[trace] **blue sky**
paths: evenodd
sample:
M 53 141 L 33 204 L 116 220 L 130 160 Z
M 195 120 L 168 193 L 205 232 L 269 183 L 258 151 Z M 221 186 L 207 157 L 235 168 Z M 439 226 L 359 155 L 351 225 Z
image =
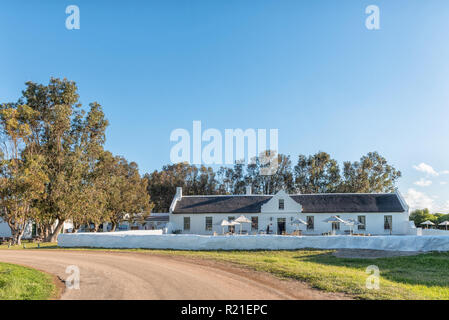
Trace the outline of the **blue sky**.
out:
M 279 152 L 291 155 L 294 162 L 297 155 L 326 151 L 339 161 L 356 160 L 369 151 L 378 151 L 404 173 L 398 185 L 413 207 L 425 206 L 449 212 L 449 167 L 448 128 L 449 106 L 449 45 L 447 39 L 449 24 L 449 4 L 447 0 L 345 1 L 228 0 L 180 1 L 30 1 L 3 1 L 0 5 L 0 101 L 16 101 L 27 80 L 47 83 L 50 77 L 65 77 L 77 82 L 83 105 L 97 100 L 103 106 L 110 124 L 107 133 L 107 149 L 138 163 L 142 173 L 152 171 L 170 162 L 170 133 L 177 128 L 192 130 L 192 120 L 201 120 L 204 129 L 211 128 L 275 128 L 279 129 Z M 65 8 L 73 4 L 80 8 L 81 30 L 67 30 Z M 380 30 L 367 30 L 365 8 L 373 4 L 380 8 Z

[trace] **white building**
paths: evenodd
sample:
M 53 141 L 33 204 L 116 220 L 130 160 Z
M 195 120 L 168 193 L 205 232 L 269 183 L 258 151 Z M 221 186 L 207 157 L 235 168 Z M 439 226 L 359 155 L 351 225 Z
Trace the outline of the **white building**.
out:
M 141 230 L 154 230 L 161 229 L 165 228 L 169 220 L 169 213 L 152 213 L 142 221 L 132 221 L 128 219 L 129 215 L 128 214 L 126 220 L 118 224 L 116 231 Z M 111 231 L 112 225 L 109 221 L 102 224 L 102 231 L 107 232 Z M 82 226 L 78 232 L 86 232 L 89 228 L 92 229 L 95 227 L 92 225 L 90 226 Z
M 0 238 L 8 238 L 12 236 L 10 227 L 9 227 L 8 223 L 4 221 L 0 218 Z M 22 239 L 30 239 L 32 238 L 33 228 L 33 224 L 31 221 L 27 223 L 25 229 Z
M 25 231 L 22 237 L 22 239 L 31 239 L 36 236 L 36 224 L 32 221 L 30 220 L 27 224 L 25 228 Z M 0 217 L 0 238 L 8 238 L 12 236 L 10 227 L 9 226 L 7 222 L 4 222 Z M 63 230 L 60 231 L 62 232 L 66 232 L 70 231 L 73 227 L 73 225 L 71 221 L 65 221 L 64 224 Z M 56 224 L 58 222 L 55 222 L 55 226 Z
M 328 218 L 335 215 L 344 220 L 352 218 L 363 224 L 353 227 L 355 233 L 360 233 L 376 235 L 399 235 L 417 233 L 414 224 L 409 221 L 409 207 L 399 192 L 378 194 L 300 194 L 290 195 L 281 190 L 276 195 L 252 195 L 249 187 L 246 195 L 203 196 L 182 196 L 182 188 L 178 188 L 170 208 L 169 221 L 178 232 L 194 234 L 205 234 L 222 233 L 222 228 L 219 224 L 222 219 L 232 220 L 243 215 L 252 221 L 251 225 L 243 224 L 242 229 L 250 234 L 269 231 L 271 233 L 291 233 L 299 227 L 291 224 L 295 218 L 300 218 L 309 224 L 299 226 L 304 235 L 320 235 L 330 231 L 333 227 L 335 234 L 347 234 L 350 228 L 348 225 L 329 223 L 323 221 Z M 241 226 L 236 226 L 238 231 Z

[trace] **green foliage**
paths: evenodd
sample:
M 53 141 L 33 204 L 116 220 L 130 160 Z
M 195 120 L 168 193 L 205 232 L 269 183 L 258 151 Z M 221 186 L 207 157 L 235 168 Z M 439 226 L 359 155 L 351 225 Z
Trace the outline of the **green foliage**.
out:
M 217 194 L 217 184 L 216 175 L 212 168 L 203 166 L 198 167 L 184 163 L 178 163 L 176 164 L 164 166 L 161 171 L 154 171 L 153 173 L 144 175 L 148 185 L 147 189 L 154 204 L 154 212 L 168 212 L 171 202 L 176 191 L 176 187 L 183 187 L 183 195 L 208 194 Z
M 105 206 L 102 211 L 106 215 L 103 217 L 100 216 L 97 222 L 105 221 L 105 219 L 112 222 L 114 231 L 118 223 L 124 220 L 137 221 L 142 221 L 149 213 L 154 205 L 150 203 L 150 198 L 147 192 L 147 187 L 148 179 L 140 177 L 136 163 L 133 162 L 129 163 L 122 157 L 115 157 L 109 152 L 103 152 L 98 162 L 94 173 L 95 189 L 100 190 L 104 194 Z
M 449 220 L 449 214 L 438 213 L 432 214 L 430 213 L 429 209 L 425 208 L 426 209 L 418 209 L 413 211 L 410 215 L 410 220 L 414 222 L 417 227 L 422 227 L 421 223 L 428 220 L 438 225 L 438 224 Z
M 72 220 L 75 226 L 93 223 L 97 229 L 102 222 L 111 221 L 116 222 L 123 218 L 125 214 L 135 214 L 148 211 L 152 207 L 146 189 L 146 181 L 140 177 L 136 164 L 127 162 L 124 158 L 114 157 L 103 149 L 105 141 L 105 131 L 108 124 L 101 106 L 95 102 L 90 104 L 87 113 L 79 102 L 76 84 L 72 81 L 51 78 L 48 85 L 27 82 L 22 96 L 17 103 L 7 103 L 0 106 L 0 125 L 4 147 L 1 150 L 0 192 L 3 209 L 2 218 L 9 223 L 15 238 L 19 243 L 26 222 L 31 219 L 37 222 L 39 234 L 47 241 L 55 241 L 65 221 Z M 104 163 L 106 157 L 111 158 L 113 163 L 107 168 L 121 168 L 107 173 Z
M 284 190 L 287 192 L 295 192 L 294 181 L 294 177 L 291 168 L 291 162 L 290 157 L 280 154 L 277 155 L 277 167 L 274 174 L 265 174 L 264 170 L 268 166 L 264 162 L 268 163 L 272 160 L 271 157 L 272 152 L 269 151 L 263 152 L 258 156 L 253 159 L 252 163 L 248 164 L 246 168 L 246 174 L 244 177 L 243 190 L 238 190 L 238 193 L 245 193 L 246 186 L 251 186 L 253 194 L 273 194 L 280 190 Z
M 294 169 L 295 171 L 295 185 L 298 191 L 304 194 L 313 193 L 329 193 L 338 191 L 341 182 L 340 179 L 340 170 L 337 161 L 331 158 L 330 155 L 324 152 L 321 152 L 307 157 L 303 155 L 298 155 L 298 161 Z
M 3 142 L 0 157 L 0 202 L 2 209 L 0 212 L 0 216 L 10 227 L 14 244 L 20 244 L 21 238 L 25 230 L 27 222 L 35 213 L 33 205 L 37 200 L 41 198 L 44 192 L 44 184 L 49 181 L 43 169 L 44 165 L 44 160 L 42 156 L 35 153 L 31 145 L 31 132 L 30 127 L 27 121 L 36 115 L 25 105 L 19 105 L 7 104 L 1 106 L 0 113 L 0 125 L 1 135 Z
M 387 160 L 376 152 L 371 152 L 364 156 L 360 160 L 353 163 L 349 162 L 344 162 L 343 175 L 343 179 L 339 188 L 340 192 L 372 193 L 389 192 L 394 191 L 395 183 L 401 176 L 401 172 L 397 170 L 392 166 L 387 163 Z

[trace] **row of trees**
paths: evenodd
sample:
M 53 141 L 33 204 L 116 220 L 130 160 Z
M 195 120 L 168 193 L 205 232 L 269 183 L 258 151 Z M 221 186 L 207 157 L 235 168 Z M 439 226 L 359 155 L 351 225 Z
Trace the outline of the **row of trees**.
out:
M 290 157 L 282 154 L 278 154 L 278 169 L 274 175 L 261 175 L 262 162 L 258 156 L 250 165 L 239 162 L 232 167 L 222 167 L 216 171 L 209 167 L 202 166 L 198 167 L 184 163 L 164 166 L 160 171 L 155 171 L 144 176 L 148 181 L 148 191 L 154 203 L 154 210 L 160 212 L 167 212 L 176 190 L 177 185 L 183 187 L 183 194 L 187 195 L 204 194 L 244 194 L 247 186 L 251 186 L 254 194 L 272 194 L 282 189 L 290 193 L 322 193 L 351 192 L 355 193 L 388 192 L 394 191 L 396 181 L 402 173 L 387 163 L 386 159 L 375 151 L 361 157 L 360 161 L 350 162 L 344 162 L 341 169 L 338 162 L 325 152 L 319 152 L 311 156 L 299 155 L 296 163 L 293 167 Z
M 0 104 L 0 130 L 1 134 L 0 171 L 0 218 L 7 223 L 11 229 L 14 244 L 19 244 L 27 223 L 31 220 L 36 222 L 38 234 L 47 241 L 54 241 L 68 219 L 73 222 L 75 230 L 84 224 L 93 224 L 95 231 L 104 221 L 111 221 L 114 226 L 124 218 L 124 213 L 133 214 L 151 211 L 152 206 L 147 190 L 147 180 L 140 176 L 136 163 L 126 161 L 123 157 L 114 156 L 103 148 L 105 141 L 105 131 L 108 124 L 101 107 L 98 103 L 91 103 L 87 111 L 83 109 L 79 101 L 76 84 L 70 81 L 52 78 L 47 86 L 28 81 L 19 102 Z
M 418 209 L 413 211 L 410 215 L 410 220 L 414 222 L 417 227 L 422 227 L 421 223 L 428 220 L 432 222 L 436 225 L 437 225 L 445 221 L 449 221 L 449 214 L 438 213 L 434 213 L 434 214 L 430 213 L 429 209 L 425 208 L 427 209 Z

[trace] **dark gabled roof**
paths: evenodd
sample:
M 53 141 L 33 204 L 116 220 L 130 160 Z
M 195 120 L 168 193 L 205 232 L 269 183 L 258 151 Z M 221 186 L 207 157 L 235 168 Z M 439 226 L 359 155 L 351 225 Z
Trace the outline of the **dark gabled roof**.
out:
M 261 205 L 265 203 L 271 199 L 272 195 L 262 196 L 243 196 L 239 195 L 235 196 L 231 195 L 229 196 L 191 196 L 183 197 L 179 200 L 177 202 L 173 213 L 260 213 Z
M 317 194 L 309 195 L 306 194 L 302 195 L 293 195 L 291 196 L 294 200 L 302 205 L 304 213 L 340 213 L 363 212 L 401 212 L 405 211 L 397 195 L 395 194 Z
M 302 195 L 290 195 L 291 198 L 302 205 L 303 209 L 302 213 L 348 213 L 355 212 L 359 213 L 368 212 L 401 212 L 405 211 L 397 195 L 395 194 L 306 194 Z M 273 195 L 252 195 L 248 196 L 236 195 L 228 196 L 186 196 L 178 200 L 173 211 L 174 214 L 191 213 L 260 213 L 262 205 L 271 199 Z

